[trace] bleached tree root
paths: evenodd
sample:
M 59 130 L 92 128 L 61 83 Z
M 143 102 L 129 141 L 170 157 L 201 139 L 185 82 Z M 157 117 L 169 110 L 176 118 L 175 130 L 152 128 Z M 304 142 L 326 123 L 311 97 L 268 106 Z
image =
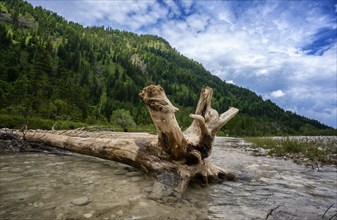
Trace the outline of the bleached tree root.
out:
M 24 133 L 24 139 L 28 141 L 41 142 L 49 146 L 67 150 L 74 152 L 116 161 L 127 164 L 140 169 L 147 173 L 154 174 L 158 180 L 172 188 L 172 193 L 179 195 L 185 190 L 192 179 L 199 179 L 204 186 L 211 182 L 220 182 L 226 180 L 234 180 L 236 175 L 225 171 L 211 163 L 208 158 L 211 153 L 214 139 L 217 131 L 229 121 L 233 117 L 237 114 L 238 109 L 232 108 L 220 115 L 211 106 L 211 102 L 213 91 L 211 88 L 207 87 L 201 91 L 199 101 L 195 113 L 190 115 L 194 120 L 189 128 L 182 132 L 175 118 L 175 113 L 178 109 L 168 100 L 163 89 L 159 86 L 152 85 L 145 88 L 140 94 L 147 106 L 157 131 L 158 137 L 148 135 L 133 137 L 93 137 L 87 133 L 84 136 L 82 130 L 75 131 L 70 133 L 54 131 L 50 132 L 34 131 L 29 131 Z
M 186 189 L 190 181 L 195 178 L 200 179 L 202 183 L 206 185 L 210 182 L 219 182 L 225 180 L 233 180 L 235 176 L 231 172 L 226 172 L 209 162 L 208 159 L 203 160 L 202 164 L 189 165 L 185 164 L 181 161 L 172 160 L 170 156 L 165 153 L 162 153 L 161 149 L 153 145 L 154 137 L 141 138 L 141 137 L 116 139 L 88 137 L 69 136 L 66 134 L 60 134 L 60 132 L 55 132 L 35 131 L 31 130 L 26 132 L 25 137 L 26 141 L 43 143 L 48 146 L 73 152 L 88 155 L 105 159 L 112 160 L 132 166 L 144 171 L 144 172 L 155 176 L 163 183 L 170 186 L 173 194 L 179 195 Z

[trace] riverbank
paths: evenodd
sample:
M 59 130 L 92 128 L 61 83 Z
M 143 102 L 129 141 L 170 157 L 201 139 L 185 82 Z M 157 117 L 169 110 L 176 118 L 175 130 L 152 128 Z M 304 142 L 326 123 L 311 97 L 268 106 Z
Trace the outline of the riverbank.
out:
M 36 152 L 0 152 L 0 196 L 0 219 L 102 219 L 106 220 L 119 219 L 170 219 L 174 220 L 185 219 L 289 219 L 334 219 L 337 211 L 336 200 L 336 166 L 324 166 L 318 171 L 305 166 L 296 164 L 289 160 L 278 159 L 271 156 L 254 156 L 253 147 L 249 148 L 250 144 L 239 138 L 228 138 L 216 137 L 214 147 L 210 160 L 219 166 L 238 174 L 235 182 L 227 181 L 220 184 L 211 184 L 207 187 L 202 187 L 198 184 L 191 183 L 181 199 L 175 200 L 171 197 L 163 197 L 160 192 L 166 189 L 145 173 L 128 166 L 112 161 L 72 153 L 66 154 L 56 154 Z M 144 135 L 156 139 L 157 136 L 141 133 L 97 132 L 104 137 L 130 137 L 134 135 Z M 95 134 L 76 131 L 67 131 L 69 135 L 80 135 L 85 136 Z
M 292 137 L 259 137 L 244 138 L 244 142 L 252 143 L 252 145 L 247 148 L 247 150 L 251 149 L 252 152 L 257 156 L 270 156 L 282 158 L 287 159 L 291 159 L 297 163 L 306 165 L 311 166 L 316 169 L 319 169 L 320 166 L 327 165 L 331 164 L 337 166 L 337 136 L 294 136 Z

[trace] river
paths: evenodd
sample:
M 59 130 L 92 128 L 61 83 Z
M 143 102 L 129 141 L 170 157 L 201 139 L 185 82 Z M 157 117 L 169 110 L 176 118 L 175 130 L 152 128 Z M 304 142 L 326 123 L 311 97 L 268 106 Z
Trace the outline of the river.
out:
M 38 220 L 57 219 L 62 220 L 69 219 L 101 219 L 105 220 L 114 219 L 337 219 L 337 168 L 333 166 L 322 167 L 318 170 L 296 164 L 290 160 L 254 156 L 238 146 L 247 144 L 241 139 L 231 138 L 216 138 L 211 160 L 219 166 L 238 174 L 238 181 L 211 185 L 204 187 L 192 182 L 180 200 L 170 197 L 159 197 L 157 191 L 161 186 L 151 177 L 131 167 L 115 162 L 87 156 L 69 153 L 57 154 L 37 152 L 8 152 L 0 151 L 0 219 L 13 219 L 22 220 L 27 219 Z

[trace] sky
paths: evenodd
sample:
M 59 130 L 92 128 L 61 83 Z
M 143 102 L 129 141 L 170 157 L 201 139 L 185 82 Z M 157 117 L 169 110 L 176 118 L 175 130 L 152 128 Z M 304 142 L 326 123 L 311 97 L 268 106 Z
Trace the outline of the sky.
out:
M 27 0 L 35 6 L 39 5 L 58 14 L 68 20 L 76 22 L 85 26 L 102 26 L 129 31 L 140 34 L 153 34 L 164 38 L 173 47 L 182 54 L 202 64 L 206 69 L 226 82 L 252 90 L 264 99 L 269 99 L 284 109 L 321 122 L 332 127 L 337 128 L 337 8 L 337 0 L 228 0 L 224 1 L 216 0 L 185 0 L 181 1 L 165 0 L 57 0 Z

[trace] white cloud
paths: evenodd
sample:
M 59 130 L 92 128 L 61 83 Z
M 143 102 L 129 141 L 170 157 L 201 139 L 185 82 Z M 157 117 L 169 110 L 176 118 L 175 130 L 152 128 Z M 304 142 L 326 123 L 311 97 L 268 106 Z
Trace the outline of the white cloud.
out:
M 113 28 L 125 29 L 136 32 L 140 31 L 141 28 L 153 25 L 157 23 L 161 18 L 166 18 L 169 12 L 168 8 L 165 7 L 154 0 L 140 1 L 133 0 L 123 1 L 87 1 L 75 1 L 74 4 L 76 4 L 76 12 L 70 9 L 69 10 L 66 17 L 68 19 L 77 21 L 82 24 L 86 26 L 98 25 L 98 26 L 102 25 L 109 26 Z
M 278 91 L 273 91 L 271 94 L 272 97 L 275 98 L 279 98 L 285 96 L 285 93 L 281 90 L 276 90 Z
M 258 76 L 267 75 L 269 73 L 268 69 L 264 69 L 266 68 L 262 69 L 261 69 L 256 72 L 256 76 Z
M 195 13 L 197 14 L 190 15 L 192 16 L 187 17 L 186 21 L 188 25 L 192 32 L 195 32 L 204 31 L 208 24 L 208 17 L 206 16 L 200 16 L 202 15 Z
M 145 32 L 162 36 L 182 54 L 203 64 L 207 70 L 225 80 L 250 89 L 264 97 L 268 97 L 285 109 L 292 109 L 298 113 L 336 127 L 336 68 L 336 45 L 326 45 L 321 55 L 307 54 L 306 46 L 314 43 L 317 39 L 317 34 L 323 29 L 337 30 L 336 20 L 337 4 L 332 4 L 328 1 L 317 2 L 313 1 L 187 1 L 178 2 L 168 0 L 161 3 L 155 1 L 72 1 L 69 7 L 57 5 L 56 1 L 35 1 L 35 3 L 49 5 L 62 12 L 67 19 L 73 20 L 85 25 L 104 25 L 141 33 Z M 332 15 L 326 12 L 327 8 L 323 4 L 330 4 Z
M 165 0 L 164 2 L 167 6 L 167 7 L 169 10 L 168 18 L 170 18 L 170 19 L 176 16 L 180 16 L 181 14 L 181 12 L 178 6 L 175 1 L 169 0 Z

